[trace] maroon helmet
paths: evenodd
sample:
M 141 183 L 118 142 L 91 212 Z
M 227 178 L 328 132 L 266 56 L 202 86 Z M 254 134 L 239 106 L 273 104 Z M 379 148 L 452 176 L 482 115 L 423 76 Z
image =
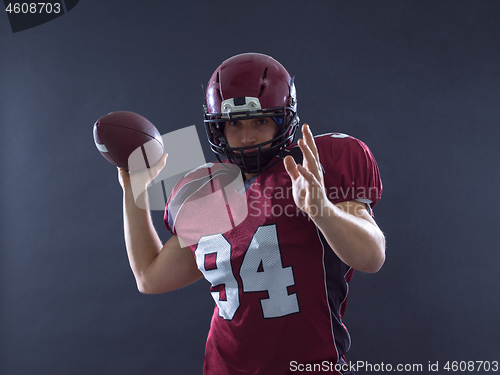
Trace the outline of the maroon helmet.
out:
M 246 53 L 231 57 L 222 63 L 215 71 L 209 81 L 206 92 L 205 119 L 205 125 L 210 146 L 219 161 L 221 155 L 238 166 L 246 173 L 256 173 L 277 163 L 281 158 L 285 148 L 292 143 L 299 124 L 299 119 L 296 112 L 296 93 L 294 80 L 280 63 L 271 57 L 263 54 L 253 53 Z M 231 148 L 224 137 L 224 122 L 258 117 L 272 117 L 278 125 L 279 130 L 273 139 L 264 143 L 247 147 Z M 244 153 L 248 149 L 257 148 L 258 152 Z M 272 145 L 267 148 L 261 148 L 268 144 Z

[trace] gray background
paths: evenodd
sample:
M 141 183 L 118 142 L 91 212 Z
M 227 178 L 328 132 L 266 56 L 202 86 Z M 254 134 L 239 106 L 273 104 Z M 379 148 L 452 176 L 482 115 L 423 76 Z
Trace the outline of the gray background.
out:
M 283 63 L 296 79 L 299 114 L 316 134 L 338 130 L 366 141 L 379 163 L 385 191 L 374 213 L 387 238 L 387 262 L 377 275 L 355 273 L 345 320 L 354 341 L 347 360 L 396 364 L 456 361 L 500 361 L 498 211 L 500 111 L 500 2 L 491 0 L 329 1 L 101 1 L 81 1 L 71 12 L 46 24 L 13 35 L 6 14 L 0 14 L 0 202 L 1 206 L 0 300 L 1 375 L 52 374 L 201 374 L 204 346 L 213 304 L 206 282 L 200 281 L 181 290 L 158 296 L 140 295 L 127 262 L 122 231 L 121 192 L 114 167 L 103 159 L 93 144 L 92 127 L 95 120 L 109 111 L 128 110 L 140 113 L 154 123 L 162 134 L 196 124 L 207 160 L 212 159 L 203 134 L 201 87 L 221 61 L 237 53 L 252 51 L 270 54 Z M 153 217 L 162 239 L 169 239 L 159 211 Z

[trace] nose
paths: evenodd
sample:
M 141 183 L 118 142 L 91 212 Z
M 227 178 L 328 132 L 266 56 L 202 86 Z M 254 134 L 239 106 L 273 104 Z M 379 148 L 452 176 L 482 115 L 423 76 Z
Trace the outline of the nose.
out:
M 241 129 L 240 138 L 241 136 L 241 142 L 244 146 L 248 146 L 254 144 L 256 140 L 255 132 L 254 131 L 253 127 L 249 124 L 244 124 Z

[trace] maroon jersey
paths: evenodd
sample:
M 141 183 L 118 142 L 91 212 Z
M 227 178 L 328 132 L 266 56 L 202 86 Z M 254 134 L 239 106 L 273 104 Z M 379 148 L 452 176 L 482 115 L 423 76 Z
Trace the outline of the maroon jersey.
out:
M 195 256 L 198 267 L 211 284 L 211 293 L 216 303 L 206 344 L 204 375 L 270 374 L 277 375 L 294 373 L 299 364 L 323 366 L 320 371 L 307 373 L 338 374 L 332 369 L 325 372 L 326 367 L 345 360 L 343 356 L 350 348 L 350 336 L 342 321 L 348 297 L 348 285 L 354 270 L 342 262 L 329 246 L 313 222 L 294 205 L 291 180 L 281 162 L 259 173 L 245 190 L 234 183 L 234 177 L 219 164 L 209 164 L 189 174 L 177 184 L 169 199 L 164 220 L 168 228 L 187 243 Z M 352 200 L 358 200 L 374 207 L 381 196 L 382 186 L 376 162 L 367 146 L 359 140 L 342 134 L 334 133 L 315 137 L 328 196 L 333 203 Z M 300 163 L 303 155 L 298 147 L 292 147 L 287 151 Z

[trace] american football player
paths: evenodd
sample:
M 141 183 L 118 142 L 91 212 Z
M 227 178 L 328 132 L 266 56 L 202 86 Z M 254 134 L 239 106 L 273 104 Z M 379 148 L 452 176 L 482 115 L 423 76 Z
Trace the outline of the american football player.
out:
M 293 144 L 299 124 L 295 83 L 285 68 L 272 57 L 255 52 L 230 57 L 215 70 L 207 85 L 204 121 L 208 140 L 217 161 L 198 168 L 181 179 L 170 195 L 165 212 L 165 224 L 174 236 L 163 245 L 155 231 L 149 213 L 135 204 L 127 171 L 120 170 L 119 175 L 124 194 L 124 213 L 126 248 L 139 290 L 144 293 L 161 293 L 180 288 L 204 277 L 210 282 L 215 305 L 205 350 L 204 375 L 269 374 L 286 374 L 298 371 L 321 374 L 351 374 L 345 355 L 351 346 L 351 338 L 343 322 L 349 291 L 348 284 L 355 270 L 372 273 L 380 269 L 385 260 L 385 237 L 373 218 L 373 209 L 381 197 L 382 185 L 377 164 L 368 147 L 361 141 L 345 134 L 331 133 L 314 136 L 308 125 L 301 125 L 302 138 Z M 241 172 L 242 186 L 232 183 L 231 166 Z M 165 164 L 165 157 L 151 170 L 154 176 Z M 229 217 L 230 226 L 216 226 L 223 216 Z M 236 197 L 238 204 L 229 203 L 230 197 Z M 239 211 L 246 214 L 236 221 Z

